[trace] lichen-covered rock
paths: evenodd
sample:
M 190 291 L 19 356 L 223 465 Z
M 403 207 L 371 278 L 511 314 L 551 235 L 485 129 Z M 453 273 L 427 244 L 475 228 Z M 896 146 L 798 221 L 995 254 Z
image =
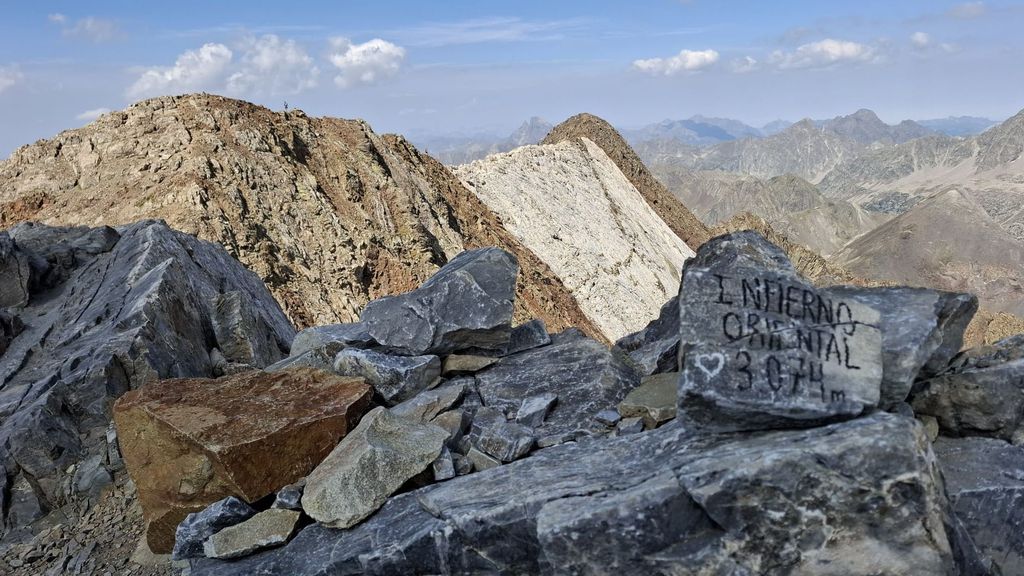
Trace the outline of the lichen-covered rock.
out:
M 953 510 L 983 555 L 986 562 L 995 565 L 1003 575 L 1024 574 L 1024 447 L 1011 445 L 1001 440 L 988 438 L 953 438 L 939 437 L 935 443 L 934 449 L 946 482 L 946 487 Z
M 215 533 L 228 527 L 247 520 L 256 514 L 256 510 L 238 498 L 231 496 L 211 504 L 200 511 L 189 514 L 176 528 L 172 559 L 177 560 L 204 557 L 203 545 L 206 540 Z
M 306 513 L 323 525 L 339 528 L 351 527 L 375 512 L 402 484 L 428 468 L 440 455 L 448 433 L 434 425 L 415 422 L 394 416 L 386 408 L 378 407 L 366 414 L 359 423 L 308 476 L 301 503 Z
M 921 384 L 913 395 L 911 403 L 916 413 L 933 416 L 944 433 L 954 436 L 980 435 L 994 437 L 1024 445 L 1024 335 L 1002 341 L 992 346 L 968 351 L 957 366 Z
M 612 350 L 573 329 L 554 336 L 552 344 L 503 358 L 501 362 L 476 374 L 478 389 L 484 404 L 510 414 L 516 414 L 524 402 L 539 395 L 556 394 L 558 400 L 536 431 L 537 437 L 571 433 L 589 427 L 595 414 L 604 409 L 614 409 L 627 393 L 639 383 L 639 376 L 627 363 L 623 353 Z
M 883 369 L 879 312 L 855 300 L 816 287 L 801 277 L 783 252 L 756 232 L 744 231 L 714 238 L 700 248 L 696 257 L 685 265 L 679 303 L 681 367 L 677 418 L 688 428 L 723 431 L 748 430 L 810 426 L 855 417 L 879 404 Z
M 650 375 L 642 379 L 640 386 L 629 392 L 625 398 L 618 406 L 618 412 L 624 418 L 638 417 L 642 419 L 645 427 L 649 429 L 653 429 L 662 423 L 675 418 L 677 408 L 676 397 L 679 381 L 679 373 L 675 372 Z
M 441 360 L 436 356 L 431 355 L 417 356 L 398 356 L 370 350 L 347 348 L 338 353 L 334 361 L 334 372 L 344 376 L 356 376 L 364 379 L 384 401 L 387 405 L 392 406 L 413 397 L 433 384 L 441 375 Z
M 16 313 L 21 325 L 0 356 L 0 463 L 13 479 L 25 479 L 36 508 L 44 511 L 62 506 L 66 497 L 62 488 L 74 464 L 107 452 L 106 437 L 113 401 L 125 392 L 161 378 L 214 376 L 218 350 L 227 350 L 253 367 L 267 366 L 283 357 L 295 332 L 261 280 L 220 247 L 171 229 L 159 221 L 144 221 L 119 228 L 60 228 L 28 223 L 16 226 L 2 236 L 12 241 L 16 261 L 30 263 L 29 299 Z M 8 519 L 8 530 L 16 530 L 25 523 Z
M 219 559 L 231 559 L 246 556 L 258 550 L 283 544 L 292 536 L 302 512 L 286 509 L 272 508 L 261 512 L 242 522 L 220 530 L 205 541 L 203 548 L 205 557 Z
M 749 433 L 693 438 L 677 427 L 664 427 L 639 435 L 542 450 L 521 461 L 461 477 L 392 498 L 375 515 L 349 530 L 338 531 L 317 524 L 304 528 L 287 546 L 229 563 L 201 560 L 192 563 L 193 575 L 289 574 L 299 576 L 330 573 L 415 574 L 515 573 L 522 574 L 613 573 L 623 575 L 674 574 L 828 574 L 953 575 L 958 573 L 944 516 L 948 509 L 929 443 L 914 420 L 880 412 L 864 418 L 807 430 Z
M 452 259 L 426 282 L 414 291 L 401 295 L 384 297 L 369 303 L 360 317 L 372 338 L 388 349 L 407 355 L 444 354 L 470 349 L 505 351 L 509 343 L 518 263 L 512 255 L 496 247 L 465 251 Z
M 164 380 L 123 395 L 113 408 L 119 441 L 129 473 L 135 483 L 147 525 L 146 539 L 154 553 L 171 552 L 176 527 L 187 515 L 231 494 L 251 503 L 307 475 L 357 422 L 369 405 L 372 390 L 362 381 L 308 368 L 271 373 L 252 371 L 215 380 L 199 379 Z
M 837 287 L 830 290 L 832 297 L 858 302 L 880 312 L 879 327 L 882 334 L 882 354 L 883 373 L 880 406 L 888 408 L 906 400 L 916 379 L 922 376 L 930 376 L 946 369 L 950 360 L 962 347 L 964 333 L 978 307 L 977 298 L 973 295 L 932 290 L 923 288 L 895 287 L 862 288 L 857 287 Z

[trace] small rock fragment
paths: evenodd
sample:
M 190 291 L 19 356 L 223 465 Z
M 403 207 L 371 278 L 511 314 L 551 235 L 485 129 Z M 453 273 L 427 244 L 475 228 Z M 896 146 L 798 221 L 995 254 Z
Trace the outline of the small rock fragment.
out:
M 471 448 L 465 457 L 472 463 L 473 467 L 476 471 L 482 471 L 497 467 L 501 465 L 501 462 L 497 459 L 475 448 Z
M 623 418 L 638 417 L 643 419 L 645 428 L 652 429 L 664 422 L 675 418 L 677 406 L 676 394 L 678 390 L 679 372 L 669 372 L 644 377 L 641 381 L 641 385 L 627 394 L 625 399 L 619 404 L 618 411 Z
M 434 389 L 422 391 L 413 397 L 390 408 L 393 415 L 420 422 L 428 422 L 434 419 L 440 414 L 458 403 L 465 393 L 467 388 L 467 383 L 461 380 L 457 380 Z
M 226 528 L 214 534 L 204 544 L 204 553 L 206 557 L 220 559 L 240 558 L 262 549 L 286 543 L 293 533 L 301 513 L 294 510 L 271 508 L 255 515 L 246 521 Z
M 623 418 L 618 424 L 616 428 L 618 434 L 621 435 L 635 434 L 644 431 L 644 423 L 642 418 L 638 417 L 630 417 L 628 418 Z
M 511 334 L 509 344 L 505 355 L 511 355 L 538 347 L 545 346 L 551 343 L 551 338 L 547 331 L 544 321 L 540 319 L 534 319 L 513 328 Z
M 365 325 L 358 323 L 326 325 L 307 328 L 297 333 L 292 342 L 289 357 L 299 356 L 311 351 L 315 351 L 325 356 L 333 358 L 342 350 L 349 347 L 362 348 L 373 347 L 376 343 L 369 334 Z
M 446 446 L 442 450 L 441 454 L 432 464 L 433 477 L 435 481 L 441 481 L 456 477 L 456 472 L 452 455 Z
M 511 462 L 527 454 L 536 442 L 531 429 L 525 426 L 508 422 L 502 413 L 494 409 L 485 407 L 478 410 L 473 420 L 470 437 L 472 444 L 481 451 L 498 459 L 502 462 Z
M 538 395 L 529 397 L 523 401 L 516 414 L 516 422 L 520 424 L 534 428 L 541 426 L 548 413 L 554 406 L 558 398 L 556 394 L 552 393 L 545 393 Z
M 600 423 L 606 426 L 611 427 L 615 426 L 621 418 L 619 411 L 608 409 L 598 412 L 595 416 L 595 420 Z
M 279 490 L 271 507 L 292 510 L 301 510 L 301 499 L 306 482 L 305 477 L 297 482 L 286 486 Z
M 442 374 L 447 375 L 471 374 L 477 372 L 495 363 L 499 360 L 493 357 L 467 354 L 452 354 L 445 357 L 443 364 Z
M 467 426 L 470 421 L 465 411 L 461 409 L 446 411 L 434 418 L 431 422 L 445 430 L 449 435 L 445 445 L 451 448 L 456 447 L 462 438 Z

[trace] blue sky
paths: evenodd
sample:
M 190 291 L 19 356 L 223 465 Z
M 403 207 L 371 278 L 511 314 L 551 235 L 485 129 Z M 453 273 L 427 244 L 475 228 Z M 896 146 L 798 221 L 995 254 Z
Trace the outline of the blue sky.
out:
M 529 116 L 538 115 L 555 122 L 582 110 L 598 114 L 623 127 L 698 114 L 732 117 L 757 125 L 775 119 L 825 118 L 869 107 L 887 121 L 969 114 L 1004 119 L 1024 107 L 1024 3 L 1003 1 L 793 1 L 655 0 L 624 2 L 593 1 L 443 2 L 196 2 L 180 0 L 169 4 L 121 1 L 17 3 L 0 9 L 0 158 L 26 143 L 84 124 L 102 110 L 119 109 L 145 97 L 194 91 L 216 92 L 278 108 L 286 101 L 310 114 L 365 118 L 378 130 L 417 134 L 508 132 Z

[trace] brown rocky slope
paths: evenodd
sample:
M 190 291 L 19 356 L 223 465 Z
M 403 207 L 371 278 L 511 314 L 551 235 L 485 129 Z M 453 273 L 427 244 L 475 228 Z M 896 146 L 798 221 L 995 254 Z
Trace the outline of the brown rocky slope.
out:
M 241 101 L 205 94 L 151 99 L 103 116 L 92 124 L 21 148 L 0 165 L 0 229 L 28 219 L 53 224 L 114 225 L 150 218 L 162 219 L 175 228 L 220 244 L 262 278 L 298 327 L 352 320 L 369 299 L 413 289 L 457 253 L 476 246 L 497 245 L 517 255 L 525 275 L 519 279 L 516 318 L 541 317 L 553 331 L 573 325 L 598 336 L 573 297 L 546 265 L 505 231 L 496 216 L 459 183 L 447 169 L 397 136 L 378 136 L 364 121 L 309 117 L 300 111 L 281 113 Z

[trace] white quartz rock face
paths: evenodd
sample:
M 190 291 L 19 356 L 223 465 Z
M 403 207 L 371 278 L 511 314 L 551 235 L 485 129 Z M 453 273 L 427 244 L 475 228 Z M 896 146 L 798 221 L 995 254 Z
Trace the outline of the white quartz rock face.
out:
M 586 138 L 551 145 L 527 146 L 455 168 L 456 174 L 489 208 L 500 216 L 507 229 L 555 272 L 579 302 L 583 311 L 611 341 L 640 329 L 655 317 L 662 304 L 677 293 L 682 263 L 695 254 L 684 241 L 674 234 L 601 148 Z

